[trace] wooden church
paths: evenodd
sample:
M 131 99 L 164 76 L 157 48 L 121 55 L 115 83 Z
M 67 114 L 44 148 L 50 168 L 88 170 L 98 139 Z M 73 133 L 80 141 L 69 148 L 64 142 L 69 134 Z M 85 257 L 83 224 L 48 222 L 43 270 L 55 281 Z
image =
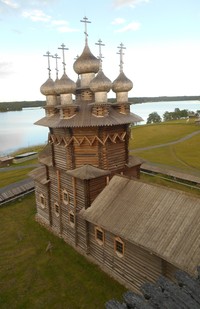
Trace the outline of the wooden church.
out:
M 115 278 L 134 290 L 138 290 L 141 284 L 147 281 L 155 281 L 160 274 L 173 278 L 174 273 L 178 268 L 193 274 L 200 262 L 200 200 L 180 192 L 149 184 L 144 183 L 139 179 L 142 160 L 129 155 L 130 124 L 140 122 L 142 118 L 130 112 L 130 103 L 128 99 L 128 92 L 132 89 L 133 85 L 123 72 L 123 44 L 119 45 L 120 67 L 119 76 L 112 82 L 103 74 L 101 48 L 103 44 L 100 39 L 97 44 L 99 48 L 99 57 L 97 58 L 92 54 L 88 45 L 87 24 L 88 20 L 85 16 L 82 21 L 85 25 L 85 44 L 82 54 L 75 60 L 73 67 L 78 76 L 76 83 L 67 76 L 64 54 L 66 45 L 61 45 L 63 56 L 63 76 L 52 81 L 49 65 L 49 78 L 41 87 L 41 92 L 46 96 L 45 117 L 35 123 L 49 128 L 48 144 L 39 155 L 40 167 L 30 173 L 35 182 L 35 189 L 37 213 L 36 218 L 38 222 L 63 239 Z M 111 90 L 117 95 L 114 103 L 110 103 L 107 98 L 107 93 Z M 47 52 L 48 61 L 50 56 Z

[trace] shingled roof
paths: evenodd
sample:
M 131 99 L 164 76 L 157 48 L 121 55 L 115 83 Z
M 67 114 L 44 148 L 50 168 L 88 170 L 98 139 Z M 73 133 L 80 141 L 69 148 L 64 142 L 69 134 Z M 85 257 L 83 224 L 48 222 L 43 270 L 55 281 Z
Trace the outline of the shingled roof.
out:
M 80 127 L 109 126 L 132 123 L 143 121 L 141 117 L 137 115 L 132 113 L 128 114 L 124 114 L 120 113 L 115 109 L 115 105 L 109 104 L 109 115 L 102 117 L 98 117 L 92 114 L 92 104 L 88 104 L 85 102 L 81 102 L 77 103 L 78 111 L 76 115 L 70 118 L 66 119 L 61 119 L 59 113 L 56 114 L 49 117 L 45 117 L 34 123 L 38 125 L 54 128 L 67 127 Z
M 81 215 L 88 221 L 143 248 L 156 255 L 173 264 L 179 268 L 193 274 L 200 263 L 200 199 L 186 194 L 181 191 L 175 190 L 141 182 L 137 180 L 131 180 L 125 177 L 119 176 L 114 176 L 107 187 L 103 190 L 89 208 L 81 211 Z

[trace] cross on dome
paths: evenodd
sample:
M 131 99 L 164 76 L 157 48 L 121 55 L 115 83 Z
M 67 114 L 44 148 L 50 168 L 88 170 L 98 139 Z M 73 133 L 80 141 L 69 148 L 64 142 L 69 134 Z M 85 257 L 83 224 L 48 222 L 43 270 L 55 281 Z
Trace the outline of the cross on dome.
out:
M 102 55 L 101 51 L 101 47 L 106 45 L 104 43 L 103 45 L 101 38 L 100 40 L 99 38 L 98 43 L 94 43 L 99 46 L 99 57 L 98 57 L 100 60 L 100 69 L 102 69 L 102 58 L 104 58 Z
M 52 56 L 48 50 L 45 55 L 42 56 L 49 58 L 48 59 L 48 68 L 47 69 L 49 73 L 47 74 L 49 74 L 49 78 L 51 78 L 51 74 L 50 63 L 50 57 L 52 57 Z
M 120 66 L 120 72 L 123 72 L 123 67 L 124 61 L 123 63 L 123 58 L 124 52 L 123 54 L 123 49 L 126 49 L 126 46 L 125 48 L 122 42 L 120 45 L 121 46 L 116 47 L 119 48 L 119 52 L 116 53 L 120 55 L 120 63 L 119 68 Z
M 62 61 L 64 74 L 66 72 L 65 68 L 66 66 L 65 59 L 65 55 L 64 51 L 69 49 L 67 48 L 66 47 L 64 43 L 63 44 L 62 42 L 61 47 L 57 48 L 61 50 L 62 50 L 63 62 Z
M 87 23 L 91 23 L 91 20 L 90 22 L 86 16 L 83 18 L 84 19 L 79 21 L 82 22 L 85 24 L 85 32 L 84 30 L 85 38 L 85 42 L 87 45 L 88 40 L 87 25 Z
M 59 58 L 57 53 L 53 56 L 51 57 L 56 59 L 56 70 L 55 68 L 56 72 L 56 79 L 58 79 L 58 71 L 59 73 L 58 66 L 58 59 L 60 59 L 60 56 Z

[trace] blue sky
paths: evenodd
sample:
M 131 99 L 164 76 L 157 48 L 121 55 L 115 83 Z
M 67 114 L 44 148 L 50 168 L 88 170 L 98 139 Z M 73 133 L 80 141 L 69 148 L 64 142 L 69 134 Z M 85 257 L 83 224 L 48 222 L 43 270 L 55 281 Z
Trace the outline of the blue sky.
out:
M 124 72 L 132 81 L 134 86 L 129 96 L 192 95 L 200 95 L 200 0 L 103 0 L 99 1 L 89 0 L 84 1 L 78 0 L 0 0 L 0 36 L 1 40 L 0 57 L 0 101 L 29 100 L 46 99 L 40 92 L 40 86 L 48 78 L 47 65 L 47 60 L 43 55 L 49 50 L 52 54 L 59 53 L 58 47 L 63 43 L 70 49 L 65 53 L 66 61 L 66 70 L 69 77 L 75 81 L 77 77 L 73 69 L 74 58 L 82 52 L 84 45 L 84 24 L 79 21 L 86 15 L 91 22 L 88 26 L 89 46 L 94 55 L 98 57 L 98 48 L 95 44 L 100 38 L 106 46 L 102 48 L 103 60 L 103 72 L 113 81 L 119 73 L 119 56 L 117 52 L 117 48 L 121 42 L 125 45 L 124 56 Z M 52 78 L 55 79 L 55 61 L 51 59 Z M 59 76 L 62 76 L 62 66 L 59 62 Z M 114 98 L 115 94 L 110 92 L 109 96 Z

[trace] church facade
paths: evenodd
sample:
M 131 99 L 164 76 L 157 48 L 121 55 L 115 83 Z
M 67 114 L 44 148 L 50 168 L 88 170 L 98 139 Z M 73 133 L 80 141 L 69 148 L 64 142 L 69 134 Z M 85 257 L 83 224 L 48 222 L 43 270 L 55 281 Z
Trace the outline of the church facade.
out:
M 172 278 L 175 271 L 180 268 L 191 273 L 195 271 L 200 259 L 200 250 L 197 245 L 199 240 L 198 228 L 194 233 L 188 233 L 192 223 L 200 217 L 200 199 L 188 197 L 182 193 L 142 183 L 139 179 L 142 160 L 129 155 L 130 124 L 140 122 L 142 118 L 130 112 L 130 103 L 128 99 L 128 92 L 132 89 L 133 85 L 123 72 L 123 44 L 119 45 L 120 69 L 118 77 L 112 82 L 105 75 L 102 67 L 101 40 L 96 44 L 100 47 L 98 59 L 91 53 L 88 43 L 87 25 L 88 21 L 86 17 L 82 20 L 85 24 L 85 44 L 82 54 L 75 60 L 73 67 L 78 76 L 76 83 L 67 76 L 64 57 L 65 45 L 61 45 L 63 56 L 63 74 L 60 79 L 52 80 L 49 66 L 49 78 L 41 87 L 41 92 L 46 96 L 45 117 L 35 123 L 49 128 L 48 144 L 39 155 L 40 167 L 30 173 L 35 182 L 35 189 L 37 213 L 36 217 L 38 221 L 90 259 L 98 264 L 107 272 L 131 288 L 137 290 L 142 283 L 149 280 L 154 282 L 161 273 Z M 117 95 L 114 103 L 108 102 L 107 93 L 111 90 Z M 193 250 L 191 255 L 186 255 L 187 249 Z M 183 220 L 187 214 L 190 219 Z M 48 61 L 50 56 L 48 52 Z

